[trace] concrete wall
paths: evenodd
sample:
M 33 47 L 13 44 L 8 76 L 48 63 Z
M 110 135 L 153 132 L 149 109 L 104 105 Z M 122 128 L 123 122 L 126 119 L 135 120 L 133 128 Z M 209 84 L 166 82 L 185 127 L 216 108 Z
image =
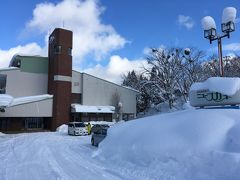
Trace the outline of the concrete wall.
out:
M 109 82 L 93 76 L 83 73 L 82 72 L 83 84 L 83 95 L 82 99 L 83 105 L 100 105 L 104 106 L 105 105 L 114 105 L 115 97 L 116 94 L 118 94 L 120 98 L 120 102 L 122 102 L 123 106 L 123 113 L 132 113 L 136 114 L 136 96 L 137 92 L 134 91 L 123 87 L 119 85 Z
M 10 107 L 5 109 L 5 112 L 0 112 L 0 117 L 51 117 L 52 115 L 52 99 L 45 99 L 47 100 L 37 101 L 39 102 L 28 103 L 20 105 Z
M 73 70 L 72 73 L 72 93 L 82 93 L 82 73 L 78 72 Z
M 6 94 L 8 94 L 14 97 L 30 96 L 35 95 L 47 94 L 48 77 L 47 74 L 31 73 L 26 72 L 22 72 L 18 69 L 6 70 L 8 69 L 4 70 L 0 70 L 0 74 L 5 74 L 7 75 L 6 88 Z

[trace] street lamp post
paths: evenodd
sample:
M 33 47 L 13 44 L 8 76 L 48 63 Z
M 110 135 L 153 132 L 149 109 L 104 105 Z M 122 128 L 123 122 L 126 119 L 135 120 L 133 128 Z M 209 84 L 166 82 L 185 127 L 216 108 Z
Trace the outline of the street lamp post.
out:
M 226 37 L 230 38 L 230 33 L 234 31 L 235 30 L 235 26 L 234 22 L 236 17 L 236 9 L 232 7 L 228 7 L 223 10 L 223 14 L 222 19 L 221 29 L 224 34 L 222 35 L 218 35 L 216 31 L 216 25 L 214 20 L 211 16 L 207 16 L 202 19 L 202 23 L 204 30 L 204 37 L 209 39 L 211 45 L 213 40 L 214 41 L 217 40 L 218 44 L 218 52 L 220 71 L 220 76 L 222 77 L 224 74 L 223 62 L 222 57 L 222 38 Z

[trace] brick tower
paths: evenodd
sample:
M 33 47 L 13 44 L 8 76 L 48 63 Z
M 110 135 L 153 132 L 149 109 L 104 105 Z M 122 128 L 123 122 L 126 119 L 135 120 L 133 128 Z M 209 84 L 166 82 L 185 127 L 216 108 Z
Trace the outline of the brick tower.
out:
M 72 76 L 72 31 L 67 30 L 58 28 L 56 28 L 49 37 L 49 48 L 48 55 L 49 59 L 48 76 L 48 93 L 53 95 L 53 114 L 52 119 L 50 123 L 50 130 L 55 131 L 57 127 L 61 125 L 69 122 L 71 117 L 71 88 L 72 82 L 71 84 Z

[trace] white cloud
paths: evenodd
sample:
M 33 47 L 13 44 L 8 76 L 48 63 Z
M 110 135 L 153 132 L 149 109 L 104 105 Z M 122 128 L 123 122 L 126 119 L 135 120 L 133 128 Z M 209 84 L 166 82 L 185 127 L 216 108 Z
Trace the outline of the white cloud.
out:
M 152 51 L 151 48 L 147 47 L 145 47 L 143 51 L 144 56 L 145 55 L 149 55 L 151 52 Z
M 50 29 L 52 30 L 56 27 L 62 27 L 64 22 L 64 27 L 73 31 L 73 56 L 75 61 L 80 61 L 87 55 L 93 53 L 95 56 L 96 60 L 100 60 L 106 55 L 113 50 L 121 48 L 125 45 L 126 41 L 124 38 L 119 35 L 111 25 L 106 25 L 101 22 L 101 15 L 104 9 L 97 2 L 97 0 L 88 0 L 84 1 L 80 0 L 65 0 L 57 4 L 49 3 L 41 3 L 37 5 L 33 12 L 33 18 L 27 23 L 26 28 L 27 31 L 36 30 L 42 33 L 48 33 Z
M 223 45 L 222 49 L 225 51 L 240 51 L 240 43 L 230 43 L 232 44 Z
M 116 32 L 114 28 L 110 25 L 103 24 L 101 21 L 101 16 L 104 10 L 104 8 L 99 5 L 97 0 L 64 0 L 56 4 L 46 2 L 44 3 L 37 4 L 33 12 L 33 16 L 31 20 L 27 22 L 23 34 L 29 34 L 33 32 L 43 34 L 45 37 L 45 43 L 44 47 L 40 47 L 37 43 L 31 43 L 24 45 L 20 45 L 7 50 L 0 50 L 0 67 L 6 66 L 14 54 L 18 53 L 22 53 L 32 55 L 41 54 L 47 55 L 47 49 L 48 45 L 47 43 L 49 34 L 54 28 L 58 27 L 62 27 L 64 21 L 65 28 L 73 31 L 73 64 L 80 64 L 87 55 L 94 55 L 96 61 L 100 61 L 104 57 L 112 51 L 123 47 L 127 41 Z
M 109 63 L 107 66 L 103 66 L 99 64 L 94 67 L 82 70 L 85 72 L 104 79 L 108 80 L 112 82 L 119 83 L 119 85 L 122 81 L 121 76 L 132 70 L 141 71 L 143 70 L 143 67 L 147 66 L 147 62 L 148 61 L 139 59 L 140 60 L 128 60 L 130 59 L 119 57 L 121 56 L 113 55 L 115 56 L 111 56 L 110 59 Z
M 240 51 L 240 43 L 229 43 L 231 44 L 226 44 L 222 46 L 222 51 L 223 49 L 224 53 L 230 54 L 234 54 L 237 53 L 237 55 Z M 209 48 L 208 51 L 210 53 L 214 53 L 214 54 L 218 53 L 218 47 L 216 46 L 212 48 Z
M 45 51 L 46 53 L 45 49 L 42 49 L 38 44 L 34 43 L 30 43 L 24 46 L 20 46 L 20 45 L 16 47 L 8 49 L 9 50 L 4 50 L 0 49 L 0 67 L 6 67 L 8 66 L 11 59 L 15 54 L 19 54 L 34 55 L 42 55 L 46 56 Z
M 194 27 L 194 23 L 195 24 L 193 19 L 189 16 L 179 15 L 178 17 L 178 21 L 177 19 L 179 25 L 182 26 L 186 27 L 188 30 L 192 29 Z
M 230 58 L 231 59 L 236 57 L 236 54 L 232 53 L 228 53 L 227 55 L 226 53 L 226 57 Z M 223 56 L 223 58 L 224 58 L 224 57 Z

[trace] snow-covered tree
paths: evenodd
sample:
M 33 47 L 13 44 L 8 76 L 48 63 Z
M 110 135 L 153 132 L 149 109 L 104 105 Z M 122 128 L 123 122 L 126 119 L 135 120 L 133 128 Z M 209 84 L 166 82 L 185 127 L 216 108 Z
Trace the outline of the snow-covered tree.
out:
M 139 91 L 139 93 L 137 96 L 137 113 L 141 112 L 145 112 L 150 106 L 151 98 L 150 93 L 148 90 L 148 85 L 146 85 L 146 82 L 148 82 L 148 79 L 141 74 L 140 75 L 138 74 L 133 70 L 133 71 L 128 72 L 127 75 L 123 75 L 122 78 L 123 78 L 123 82 L 122 84 L 123 86 L 127 86 L 135 89 Z
M 204 77 L 203 79 L 205 80 L 209 78 L 210 77 L 215 77 L 220 76 L 219 61 L 217 55 L 213 54 L 215 55 L 210 56 L 207 61 L 206 61 L 202 64 L 202 68 Z
M 235 57 L 227 56 L 223 57 L 223 64 L 224 72 L 223 76 L 226 77 L 240 77 L 240 58 L 236 55 Z M 202 64 L 203 76 L 204 77 L 203 80 L 206 80 L 207 78 L 212 77 L 220 76 L 219 64 L 219 60 L 217 55 L 213 55 L 209 57 L 209 59 Z
M 123 81 L 122 85 L 130 87 L 137 89 L 137 87 L 139 83 L 139 78 L 137 76 L 135 71 L 134 70 L 130 72 L 129 71 L 127 75 L 123 75 Z
M 180 72 L 182 68 L 181 64 L 182 59 L 180 57 L 180 52 L 178 49 L 170 48 L 172 49 L 158 50 L 152 49 L 152 52 L 147 56 L 147 60 L 149 65 L 148 67 L 145 67 L 145 71 L 151 78 L 149 82 L 150 83 L 152 84 L 151 88 L 152 92 L 152 94 L 157 94 L 159 98 L 160 98 L 164 101 L 167 101 L 170 109 L 173 107 L 173 103 L 175 98 L 175 90 L 178 89 L 178 84 L 176 80 L 182 78 L 180 77 L 181 73 L 178 72 Z
M 186 101 L 188 96 L 189 90 L 191 85 L 195 82 L 201 81 L 203 79 L 202 66 L 202 62 L 205 55 L 203 51 L 198 50 L 195 48 L 187 48 L 182 51 L 183 50 L 180 50 L 181 54 L 181 58 L 180 62 L 181 62 L 180 66 L 182 67 L 179 73 L 181 74 L 180 77 L 182 78 L 178 79 L 177 79 L 179 87 L 179 89 L 185 101 Z
M 152 83 L 151 91 L 153 90 L 152 94 L 155 95 L 156 93 L 158 97 L 169 104 L 169 108 L 172 108 L 177 97 L 181 96 L 185 102 L 187 100 L 187 96 L 190 86 L 195 82 L 201 79 L 201 61 L 204 55 L 202 51 L 197 50 L 193 48 L 188 48 L 184 49 L 178 48 L 173 48 L 169 49 L 161 50 L 152 49 L 152 51 L 147 58 L 149 66 L 144 68 L 146 72 L 150 77 L 150 83 Z

